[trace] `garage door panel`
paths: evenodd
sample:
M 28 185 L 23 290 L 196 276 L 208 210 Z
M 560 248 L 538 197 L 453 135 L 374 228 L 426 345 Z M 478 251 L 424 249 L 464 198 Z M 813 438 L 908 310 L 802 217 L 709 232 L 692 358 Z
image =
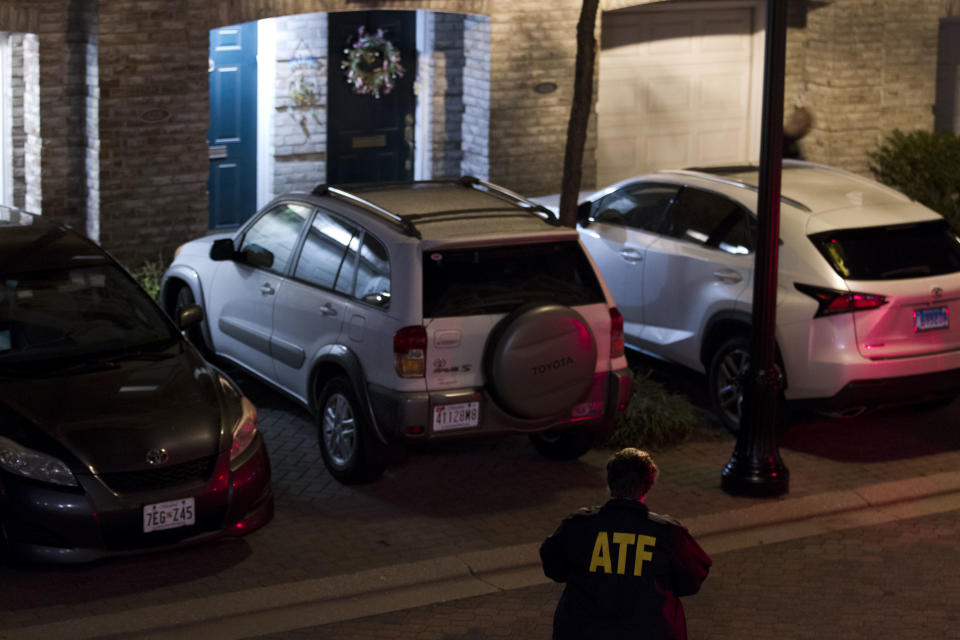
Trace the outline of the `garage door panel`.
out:
M 669 134 L 651 134 L 647 136 L 643 144 L 644 149 L 643 160 L 655 166 L 679 166 L 687 164 L 690 154 L 690 148 L 692 144 L 692 137 L 690 133 L 684 132 Z
M 661 76 L 651 78 L 646 87 L 645 111 L 652 115 L 681 110 L 689 111 L 693 105 L 693 89 L 691 85 L 694 79 L 687 77 Z
M 672 10 L 639 7 L 632 11 L 603 13 L 601 54 L 599 59 L 598 128 L 598 180 L 599 186 L 660 168 L 717 162 L 742 162 L 748 159 L 753 85 L 757 68 L 754 62 L 753 8 Z M 633 151 L 626 151 L 628 141 Z

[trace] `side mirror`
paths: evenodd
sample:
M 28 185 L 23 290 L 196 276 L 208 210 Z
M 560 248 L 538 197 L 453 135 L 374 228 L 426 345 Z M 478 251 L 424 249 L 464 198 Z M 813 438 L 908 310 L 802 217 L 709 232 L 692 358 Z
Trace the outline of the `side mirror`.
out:
M 223 261 L 235 259 L 236 255 L 232 238 L 222 238 L 213 243 L 210 250 L 210 259 L 214 261 Z
M 577 214 L 577 221 L 581 226 L 585 227 L 589 225 L 591 221 L 590 218 L 590 213 L 593 202 L 586 201 L 588 202 L 581 203 L 578 207 Z
M 250 244 L 241 254 L 242 261 L 252 266 L 260 268 L 271 268 L 274 262 L 274 253 L 265 248 L 255 244 Z
M 177 319 L 178 326 L 182 331 L 200 323 L 204 317 L 203 308 L 198 304 L 190 304 L 181 308 Z

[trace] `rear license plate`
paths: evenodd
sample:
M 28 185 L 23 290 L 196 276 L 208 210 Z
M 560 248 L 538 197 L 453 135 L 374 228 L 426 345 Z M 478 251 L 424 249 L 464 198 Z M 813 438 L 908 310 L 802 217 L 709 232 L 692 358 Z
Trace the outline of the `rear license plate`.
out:
M 195 524 L 196 515 L 194 497 L 145 505 L 143 509 L 143 532 L 148 532 L 189 526 Z
M 919 332 L 947 328 L 949 327 L 949 310 L 945 307 L 922 309 L 916 310 L 914 314 L 915 326 L 915 331 Z
M 460 403 L 435 406 L 433 420 L 433 427 L 434 431 L 438 431 L 471 427 L 478 425 L 479 411 L 479 402 L 475 402 Z

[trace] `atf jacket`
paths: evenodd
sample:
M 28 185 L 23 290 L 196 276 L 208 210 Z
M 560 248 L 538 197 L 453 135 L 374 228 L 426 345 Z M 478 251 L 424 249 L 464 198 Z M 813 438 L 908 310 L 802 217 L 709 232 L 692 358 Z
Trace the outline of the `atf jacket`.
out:
M 542 542 L 540 553 L 544 573 L 554 581 L 567 583 L 554 615 L 554 640 L 686 639 L 685 617 L 679 597 L 696 593 L 709 571 L 711 560 L 684 527 L 671 518 L 652 513 L 639 501 L 614 498 L 601 507 L 580 510 L 564 520 L 554 534 Z

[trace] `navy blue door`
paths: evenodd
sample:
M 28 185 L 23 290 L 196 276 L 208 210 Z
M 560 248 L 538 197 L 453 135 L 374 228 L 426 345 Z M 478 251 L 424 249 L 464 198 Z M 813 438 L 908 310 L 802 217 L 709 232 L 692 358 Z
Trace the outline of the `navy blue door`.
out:
M 329 14 L 328 121 L 328 182 L 334 184 L 413 179 L 414 108 L 415 104 L 413 86 L 416 73 L 416 31 L 415 12 L 402 11 L 335 12 Z M 393 90 L 377 98 L 371 95 L 356 93 L 346 79 L 341 66 L 345 48 L 361 26 L 370 34 L 382 28 L 387 38 L 399 49 L 404 75 L 396 80 Z
M 210 126 L 208 132 L 208 141 L 210 150 L 209 201 L 209 225 L 211 229 L 237 227 L 256 211 L 256 190 L 257 178 L 256 155 L 257 115 L 257 24 L 252 22 L 210 30 Z

